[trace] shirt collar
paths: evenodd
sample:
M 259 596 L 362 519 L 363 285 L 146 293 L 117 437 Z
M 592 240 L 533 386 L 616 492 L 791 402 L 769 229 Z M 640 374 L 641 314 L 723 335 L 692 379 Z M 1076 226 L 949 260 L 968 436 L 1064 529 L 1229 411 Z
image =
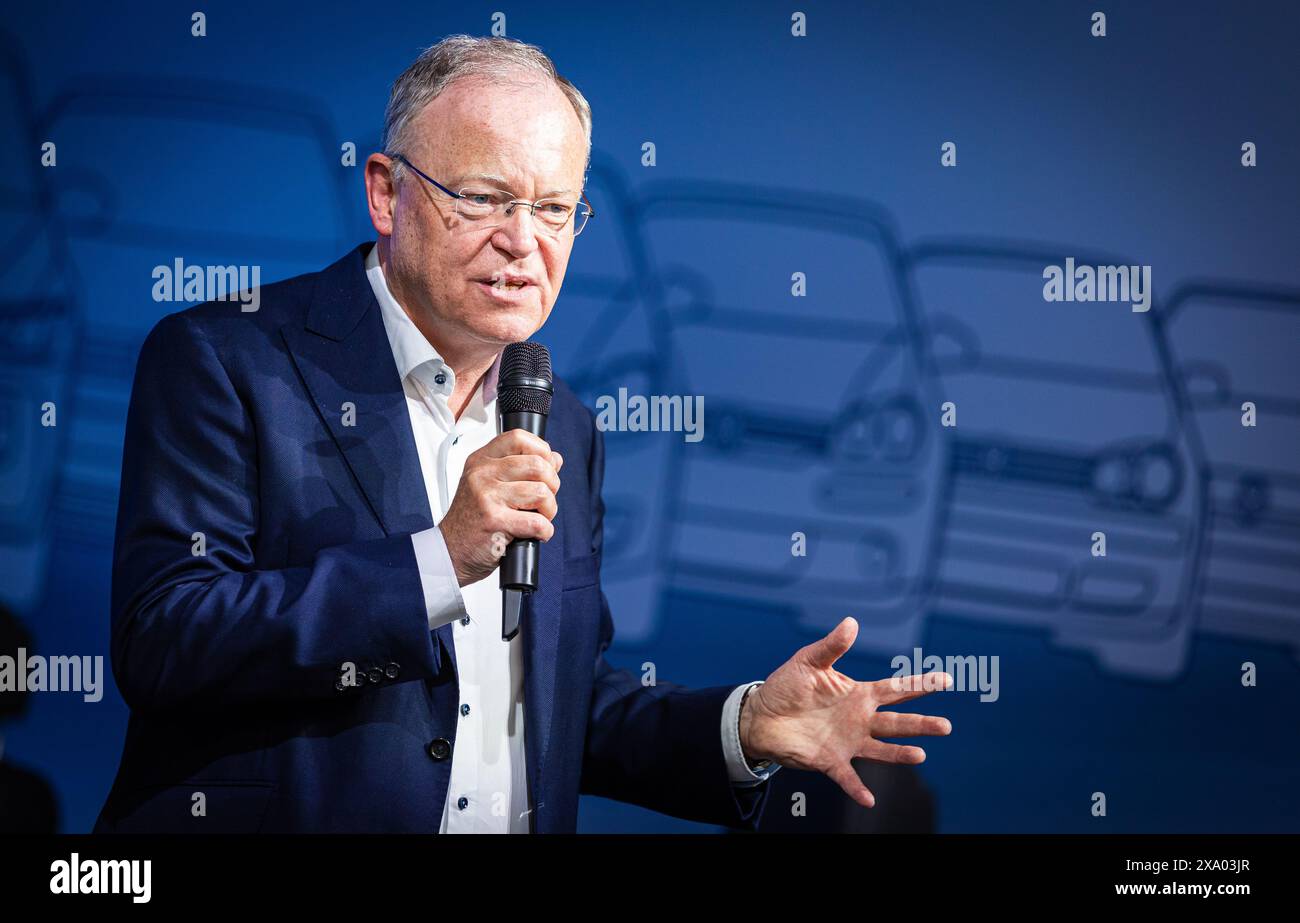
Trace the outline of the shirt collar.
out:
M 413 374 L 430 392 L 445 399 L 451 393 L 455 374 L 415 325 L 404 309 L 397 303 L 388 286 L 378 256 L 378 244 L 372 246 L 365 262 L 366 273 L 380 308 L 386 332 L 400 378 L 404 381 Z M 495 401 L 501 356 L 500 352 L 484 377 L 479 390 L 464 411 L 479 417 Z M 438 375 L 444 376 L 445 382 L 440 385 L 435 381 Z

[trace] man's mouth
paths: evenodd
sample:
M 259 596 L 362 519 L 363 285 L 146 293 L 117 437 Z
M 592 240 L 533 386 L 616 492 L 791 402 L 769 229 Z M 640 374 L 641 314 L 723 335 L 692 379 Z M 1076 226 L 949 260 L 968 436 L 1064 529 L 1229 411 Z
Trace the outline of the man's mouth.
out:
M 530 279 L 518 276 L 502 276 L 486 279 L 481 279 L 475 280 L 496 289 L 513 291 L 521 289 L 534 284 Z
M 533 297 L 528 294 L 528 289 L 535 288 L 535 284 L 527 281 L 499 279 L 497 280 L 476 280 L 476 284 L 482 287 L 489 296 L 504 303 L 521 304 Z

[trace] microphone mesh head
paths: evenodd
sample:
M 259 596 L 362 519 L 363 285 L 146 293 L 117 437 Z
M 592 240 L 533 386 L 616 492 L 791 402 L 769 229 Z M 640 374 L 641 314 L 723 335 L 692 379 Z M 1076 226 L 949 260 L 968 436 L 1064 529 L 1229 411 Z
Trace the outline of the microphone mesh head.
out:
M 541 379 L 549 385 L 553 381 L 550 355 L 548 349 L 540 343 L 527 341 L 509 344 L 503 352 L 498 379 L 498 411 L 504 413 L 522 411 L 549 414 L 553 392 L 528 383 L 524 379 Z
M 542 344 L 530 341 L 509 344 L 504 350 L 498 381 L 505 382 L 516 377 L 539 378 L 552 382 L 552 371 L 549 350 Z

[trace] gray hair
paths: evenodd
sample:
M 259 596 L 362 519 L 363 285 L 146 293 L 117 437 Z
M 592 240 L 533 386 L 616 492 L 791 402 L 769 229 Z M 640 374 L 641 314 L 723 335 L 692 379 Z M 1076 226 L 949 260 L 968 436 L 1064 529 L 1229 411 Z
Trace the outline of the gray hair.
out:
M 587 156 L 584 166 L 584 181 L 590 164 L 592 129 L 591 108 L 584 96 L 571 82 L 558 74 L 553 62 L 539 47 L 506 37 L 474 37 L 463 33 L 447 37 L 423 51 L 393 84 L 385 114 L 383 149 L 389 156 L 406 151 L 410 122 L 455 80 L 467 77 L 487 77 L 497 82 L 520 85 L 535 81 L 540 78 L 553 80 L 572 103 L 586 136 Z M 405 169 L 399 161 L 394 161 L 392 167 L 394 178 L 399 178 Z

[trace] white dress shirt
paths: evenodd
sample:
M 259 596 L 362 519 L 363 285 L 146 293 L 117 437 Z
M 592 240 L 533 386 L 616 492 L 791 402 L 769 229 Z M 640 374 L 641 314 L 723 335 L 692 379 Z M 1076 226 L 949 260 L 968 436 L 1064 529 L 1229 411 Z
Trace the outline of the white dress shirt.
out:
M 501 641 L 501 595 L 497 570 L 475 583 L 460 588 L 441 531 L 435 527 L 412 535 L 431 631 L 451 621 L 458 671 L 460 714 L 440 832 L 528 833 L 530 805 L 525 771 L 524 674 L 521 638 L 530 629 L 526 621 L 511 642 Z M 447 403 L 455 384 L 455 373 L 420 332 L 388 289 L 375 245 L 366 259 L 367 275 L 379 305 L 404 392 L 432 516 L 436 524 L 444 518 L 457 489 L 467 456 L 498 435 L 494 366 L 456 420 Z M 751 770 L 743 755 L 737 732 L 742 695 L 757 682 L 737 686 L 724 705 L 721 726 L 723 749 L 731 782 L 741 785 L 755 785 L 780 767 Z

